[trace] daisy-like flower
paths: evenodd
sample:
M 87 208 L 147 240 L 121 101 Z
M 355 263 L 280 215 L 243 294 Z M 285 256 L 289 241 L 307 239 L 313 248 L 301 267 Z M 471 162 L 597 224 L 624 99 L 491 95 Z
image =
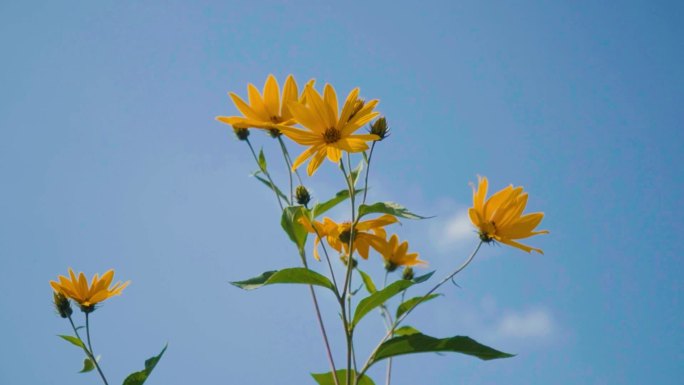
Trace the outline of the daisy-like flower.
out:
M 268 77 L 263 88 L 263 96 L 253 84 L 248 83 L 248 99 L 249 103 L 246 102 L 235 93 L 231 92 L 229 94 L 235 105 L 243 116 L 218 116 L 215 120 L 231 125 L 236 129 L 255 128 L 267 129 L 278 135 L 279 133 L 277 125 L 282 124 L 289 125 L 296 124 L 288 104 L 299 100 L 299 95 L 298 89 L 294 76 L 288 75 L 281 95 L 279 86 L 275 77 L 271 73 Z
M 61 275 L 58 278 L 58 282 L 50 280 L 50 284 L 56 293 L 61 294 L 73 300 L 79 304 L 84 312 L 90 312 L 94 310 L 95 305 L 113 296 L 120 295 L 123 290 L 130 282 L 121 283 L 120 281 L 111 286 L 115 270 L 111 269 L 105 273 L 100 278 L 98 274 L 94 275 L 89 286 L 86 276 L 83 272 L 79 273 L 78 278 L 70 267 L 69 269 L 69 278 Z
M 528 199 L 528 194 L 523 192 L 523 188 L 510 185 L 494 194 L 490 198 L 485 200 L 488 188 L 488 180 L 484 177 L 478 177 L 479 181 L 477 190 L 473 186 L 473 206 L 468 212 L 472 224 L 479 229 L 480 238 L 485 242 L 497 241 L 528 252 L 535 251 L 543 255 L 543 250 L 525 245 L 515 241 L 540 234 L 549 234 L 547 230 L 534 231 L 545 215 L 541 212 L 522 215 Z
M 372 134 L 353 134 L 361 127 L 380 114 L 374 110 L 379 100 L 364 102 L 358 98 L 359 91 L 357 87 L 349 93 L 341 111 L 338 110 L 338 102 L 336 93 L 332 85 L 326 84 L 323 97 L 310 85 L 306 86 L 304 91 L 305 103 L 291 101 L 288 105 L 293 116 L 306 130 L 299 129 L 286 125 L 279 126 L 283 134 L 299 144 L 310 147 L 301 154 L 294 162 L 292 168 L 294 170 L 307 160 L 312 158 L 307 168 L 307 172 L 309 176 L 313 175 L 326 157 L 333 163 L 339 163 L 343 150 L 352 153 L 365 151 L 368 147 L 366 142 L 380 140 L 379 136 Z
M 419 259 L 419 253 L 408 253 L 408 242 L 404 241 L 400 243 L 396 234 L 393 234 L 388 241 L 384 241 L 380 250 L 378 250 L 385 261 L 385 268 L 390 272 L 395 270 L 399 266 L 413 266 L 427 263 L 424 261 Z
M 323 222 L 315 221 L 312 224 L 307 218 L 303 217 L 300 222 L 308 232 L 317 234 L 314 244 L 314 257 L 319 260 L 318 246 L 322 238 L 325 238 L 328 244 L 339 253 L 349 255 L 349 244 L 351 233 L 351 223 L 345 222 L 339 224 L 328 218 L 324 218 Z M 370 246 L 379 251 L 386 237 L 385 226 L 398 222 L 397 218 L 389 214 L 385 214 L 377 218 L 369 220 L 361 221 L 355 226 L 353 248 L 363 259 L 368 259 Z

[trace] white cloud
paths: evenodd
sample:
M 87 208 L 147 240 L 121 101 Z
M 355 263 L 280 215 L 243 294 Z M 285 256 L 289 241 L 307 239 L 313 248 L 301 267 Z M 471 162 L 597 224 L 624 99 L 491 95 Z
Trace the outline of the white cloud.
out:
M 467 215 L 467 210 L 461 209 L 445 220 L 440 221 L 435 224 L 432 232 L 438 246 L 442 249 L 447 249 L 453 246 L 461 244 L 476 238 L 475 231 Z
M 534 309 L 522 312 L 512 312 L 504 315 L 498 324 L 497 332 L 501 337 L 522 338 L 540 338 L 550 336 L 554 331 L 554 322 L 549 312 L 541 309 Z

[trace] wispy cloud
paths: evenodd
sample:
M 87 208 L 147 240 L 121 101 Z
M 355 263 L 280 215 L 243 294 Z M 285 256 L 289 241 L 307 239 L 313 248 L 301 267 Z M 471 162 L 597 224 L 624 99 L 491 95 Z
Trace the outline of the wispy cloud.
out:
M 474 229 L 468 217 L 466 209 L 458 209 L 450 216 L 440 221 L 439 220 L 434 224 L 431 232 L 435 241 L 436 246 L 443 251 L 467 242 L 472 240 L 476 237 Z
M 521 312 L 510 312 L 503 315 L 498 324 L 497 333 L 500 337 L 515 338 L 542 338 L 550 336 L 554 331 L 554 322 L 552 316 L 547 310 L 541 309 L 533 309 Z

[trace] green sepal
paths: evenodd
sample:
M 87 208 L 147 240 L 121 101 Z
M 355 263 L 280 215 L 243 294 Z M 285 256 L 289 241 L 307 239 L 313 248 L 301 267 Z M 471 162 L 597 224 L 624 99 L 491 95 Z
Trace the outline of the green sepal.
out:
M 308 217 L 308 210 L 302 206 L 291 206 L 284 209 L 281 219 L 281 226 L 288 236 L 295 244 L 298 248 L 300 254 L 303 254 L 308 234 L 307 230 L 305 228 L 298 220 L 303 217 Z
M 259 276 L 242 281 L 232 282 L 230 284 L 245 290 L 251 290 L 259 288 L 263 286 L 275 284 L 304 284 L 324 287 L 334 291 L 334 286 L 328 278 L 312 270 L 305 268 L 297 267 L 295 268 L 288 268 L 277 271 L 269 271 L 265 272 Z
M 371 205 L 361 205 L 358 210 L 359 217 L 374 213 L 390 214 L 399 217 L 409 219 L 427 219 L 432 217 L 421 216 L 411 212 L 406 208 L 396 203 L 390 202 L 378 202 Z
M 331 199 L 321 203 L 317 203 L 314 207 L 312 211 L 313 217 L 317 217 L 321 215 L 334 207 L 345 200 L 349 199 L 349 189 L 344 189 L 346 190 L 341 190 Z M 354 191 L 356 196 L 365 189 L 359 189 Z
M 312 376 L 319 385 L 335 385 L 335 380 L 332 372 L 327 372 L 325 373 L 311 374 Z M 343 385 L 347 383 L 347 370 L 341 369 L 335 372 L 338 384 Z M 375 385 L 371 378 L 365 375 L 361 376 L 356 384 L 359 385 Z M 354 379 L 356 376 L 356 372 L 352 370 L 350 373 L 352 376 L 352 384 Z
M 424 296 L 420 296 L 409 299 L 404 302 L 398 306 L 396 313 L 396 317 L 399 318 L 403 314 L 422 303 L 426 302 L 437 297 L 442 294 L 431 294 L 423 299 Z
M 373 359 L 372 364 L 384 359 L 401 355 L 418 353 L 435 352 L 455 352 L 477 357 L 483 360 L 488 360 L 513 357 L 514 355 L 502 352 L 479 343 L 471 338 L 463 336 L 458 336 L 441 339 L 418 333 L 391 338 L 382 344 L 378 349 Z
M 91 371 L 96 368 L 93 362 L 90 358 L 85 358 L 83 364 L 83 369 L 77 373 L 86 373 Z
M 80 348 L 85 348 L 85 347 L 82 341 L 78 338 L 74 336 L 66 335 L 59 335 L 57 336 L 72 344 Z
M 145 361 L 145 368 L 142 370 L 131 374 L 124 380 L 123 385 L 142 385 L 147 379 L 167 349 L 168 345 L 166 345 L 158 355 L 150 358 Z

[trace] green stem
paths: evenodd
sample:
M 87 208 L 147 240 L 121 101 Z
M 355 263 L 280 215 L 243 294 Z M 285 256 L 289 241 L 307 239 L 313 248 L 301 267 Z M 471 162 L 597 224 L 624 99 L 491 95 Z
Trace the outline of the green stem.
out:
M 369 368 L 376 354 L 383 343 L 393 336 L 394 332 L 399 324 L 422 302 L 433 293 L 441 286 L 467 267 L 473 260 L 483 243 L 483 241 L 480 241 L 477 246 L 465 262 L 454 271 L 437 284 L 430 290 L 418 301 L 403 314 L 397 318 L 388 332 L 374 349 L 359 373 L 357 373 L 357 379 L 361 377 Z
M 293 182 L 291 166 L 290 162 L 288 158 L 287 151 L 281 137 L 283 135 L 278 135 L 278 139 L 285 162 L 287 169 L 287 173 L 289 177 L 290 197 L 290 202 L 295 202 L 294 197 Z
M 281 147 L 283 150 L 287 160 L 287 162 L 288 160 L 291 167 L 293 163 L 286 146 L 280 135 L 278 138 L 279 142 L 280 140 Z M 297 169 L 295 169 L 294 172 L 297 177 L 299 184 L 302 185 L 302 180 L 300 175 Z
M 368 181 L 372 157 L 375 145 L 376 145 L 376 141 L 373 141 L 369 154 L 367 163 L 366 174 L 365 172 L 364 192 L 362 201 L 362 205 L 365 204 L 367 195 L 368 187 Z
M 245 140 L 249 147 L 255 161 L 260 170 L 262 171 L 267 178 L 276 197 L 279 206 L 282 212 L 284 210 L 283 203 L 282 205 L 281 198 L 277 193 L 276 186 L 271 177 L 269 172 L 266 170 L 261 170 L 261 168 L 259 164 L 258 158 L 251 143 L 248 138 Z M 289 202 L 286 201 L 286 202 L 289 206 Z
M 340 161 L 340 168 L 348 187 L 351 205 L 351 217 L 350 236 L 348 248 L 349 252 L 347 258 L 347 270 L 343 290 L 343 294 L 347 300 L 347 314 L 348 319 L 345 319 L 345 328 L 347 347 L 347 374 L 351 374 L 352 364 L 353 338 L 352 315 L 351 292 L 351 279 L 353 267 L 353 246 L 355 229 L 357 218 L 356 219 L 355 200 L 354 187 L 350 178 L 345 169 L 343 161 Z M 351 375 L 347 375 L 347 385 L 352 385 Z M 350 157 L 347 153 L 348 164 L 350 165 Z M 355 384 L 359 379 L 354 379 Z M 344 311 L 345 307 L 343 303 L 342 307 Z M 345 312 L 342 313 L 344 318 Z
M 106 378 L 97 361 L 92 350 L 90 339 L 88 313 L 86 313 L 86 322 L 87 344 L 87 348 L 84 342 L 80 336 L 71 316 L 68 316 L 69 321 L 76 336 L 82 344 L 82 347 L 87 356 L 95 366 L 97 370 L 105 385 L 108 385 Z

